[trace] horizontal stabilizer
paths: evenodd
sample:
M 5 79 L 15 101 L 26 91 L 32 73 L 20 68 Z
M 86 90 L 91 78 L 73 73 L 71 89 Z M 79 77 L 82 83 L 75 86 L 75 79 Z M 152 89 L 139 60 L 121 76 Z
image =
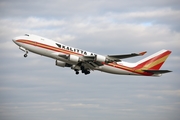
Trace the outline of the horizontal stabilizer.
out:
M 155 74 L 162 74 L 170 72 L 171 72 L 173 71 L 165 70 L 143 70 L 143 71 Z

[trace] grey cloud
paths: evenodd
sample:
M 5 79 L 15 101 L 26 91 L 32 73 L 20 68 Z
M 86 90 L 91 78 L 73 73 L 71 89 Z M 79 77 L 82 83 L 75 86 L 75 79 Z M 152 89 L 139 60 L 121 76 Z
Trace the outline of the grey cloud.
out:
M 117 0 L 111 1 L 102 0 L 98 1 L 34 1 L 23 1 L 19 0 L 15 2 L 10 0 L 0 2 L 1 17 L 0 22 L 0 38 L 1 36 L 0 45 L 0 99 L 0 117 L 5 120 L 14 119 L 46 120 L 51 119 L 103 119 L 122 119 L 126 120 L 133 119 L 143 119 L 152 120 L 150 119 L 166 120 L 170 118 L 173 120 L 179 120 L 179 89 L 179 58 L 180 60 L 179 43 L 180 36 L 179 29 L 179 11 L 178 0 L 154 1 L 121 1 Z M 112 75 L 96 71 L 87 76 L 82 75 L 76 76 L 73 71 L 67 68 L 62 68 L 55 66 L 55 60 L 54 60 L 30 53 L 28 58 L 23 58 L 23 52 L 19 50 L 17 46 L 13 43 L 11 39 L 16 36 L 24 34 L 25 33 L 31 33 L 46 37 L 63 43 L 68 45 L 103 54 L 117 54 L 134 52 L 138 52 L 146 50 L 148 51 L 147 55 L 131 59 L 126 60 L 130 62 L 135 62 L 161 49 L 171 49 L 172 53 L 161 69 L 171 69 L 173 72 L 158 78 L 154 77 L 146 77 L 124 76 Z
M 108 12 L 106 11 L 118 12 L 139 11 L 156 8 L 157 9 L 163 7 L 169 7 L 173 9 L 179 9 L 178 5 L 179 1 L 178 0 L 154 1 L 147 1 L 149 0 L 143 1 L 139 0 L 133 1 L 130 0 L 126 1 L 121 1 L 117 0 L 109 1 L 104 0 L 96 1 L 97 0 L 90 1 L 86 1 L 82 0 L 76 1 L 72 0 L 68 1 L 62 0 L 63 1 L 54 0 L 50 0 L 42 1 L 44 0 L 37 1 L 33 1 L 29 0 L 25 1 L 21 0 L 16 1 L 16 2 L 8 0 L 9 1 L 1 1 L 1 9 L 2 15 L 7 17 L 10 16 L 15 16 L 20 18 L 23 17 L 32 16 L 49 17 L 53 17 L 55 16 L 59 18 L 72 16 L 76 15 L 77 16 L 86 16 L 87 14 L 94 15 L 98 15 L 104 13 Z

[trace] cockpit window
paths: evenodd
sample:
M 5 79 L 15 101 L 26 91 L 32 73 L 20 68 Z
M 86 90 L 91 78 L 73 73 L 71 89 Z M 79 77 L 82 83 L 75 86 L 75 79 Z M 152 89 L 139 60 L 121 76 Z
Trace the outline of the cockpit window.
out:
M 29 36 L 29 34 L 25 34 L 25 36 Z

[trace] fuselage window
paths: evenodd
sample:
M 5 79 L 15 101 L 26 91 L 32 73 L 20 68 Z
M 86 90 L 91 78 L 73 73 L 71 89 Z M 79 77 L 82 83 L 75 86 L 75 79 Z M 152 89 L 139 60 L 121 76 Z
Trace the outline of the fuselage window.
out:
M 74 49 L 70 48 L 71 51 L 74 51 L 72 50 Z
M 93 53 L 90 54 L 93 55 Z

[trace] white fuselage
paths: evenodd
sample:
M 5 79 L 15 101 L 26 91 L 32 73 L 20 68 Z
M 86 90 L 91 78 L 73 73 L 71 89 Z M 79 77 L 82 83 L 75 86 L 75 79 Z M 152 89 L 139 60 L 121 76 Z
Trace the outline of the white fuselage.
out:
M 80 57 L 84 55 L 87 55 L 92 56 L 96 54 L 94 53 L 79 49 L 68 46 L 65 45 L 54 41 L 49 39 L 34 35 L 30 35 L 28 34 L 24 36 L 20 36 L 13 39 L 13 40 L 16 44 L 22 48 L 23 48 L 28 51 L 41 55 L 52 58 L 56 60 L 59 60 L 65 62 L 69 64 L 73 64 L 74 63 L 62 57 L 59 57 L 59 55 L 63 55 L 74 54 L 74 53 L 78 56 Z M 99 71 L 115 74 L 134 75 L 138 75 L 138 74 L 121 69 L 111 66 L 113 65 L 108 65 L 104 64 L 103 66 L 99 66 L 94 69 L 97 70 L 101 70 Z M 56 49 L 59 49 L 57 45 L 57 44 L 61 45 L 62 49 L 66 49 L 62 52 L 60 52 Z M 27 40 L 30 42 L 19 42 L 16 40 Z M 124 63 L 122 62 L 118 62 L 120 63 L 117 63 L 114 65 Z
M 76 57 L 81 58 L 84 56 L 89 56 L 89 57 L 97 55 L 97 54 L 83 50 L 65 45 L 54 41 L 46 38 L 30 34 L 26 34 L 25 36 L 20 36 L 13 39 L 13 40 L 19 47 L 19 48 L 27 53 L 28 53 L 28 51 L 44 56 L 52 58 L 56 60 L 76 66 L 77 63 L 74 63 L 73 61 L 61 56 L 66 56 L 71 55 Z M 91 69 L 92 70 L 98 70 L 104 72 L 115 74 L 130 75 L 143 75 L 141 71 L 136 72 L 136 71 L 132 68 L 136 66 L 136 64 L 123 62 L 122 61 L 120 62 L 116 62 L 108 63 L 98 66 L 96 66 L 93 68 L 90 67 L 92 66 L 84 66 Z M 75 70 L 81 68 L 74 67 L 70 67 Z M 101 54 L 100 56 L 102 56 Z

